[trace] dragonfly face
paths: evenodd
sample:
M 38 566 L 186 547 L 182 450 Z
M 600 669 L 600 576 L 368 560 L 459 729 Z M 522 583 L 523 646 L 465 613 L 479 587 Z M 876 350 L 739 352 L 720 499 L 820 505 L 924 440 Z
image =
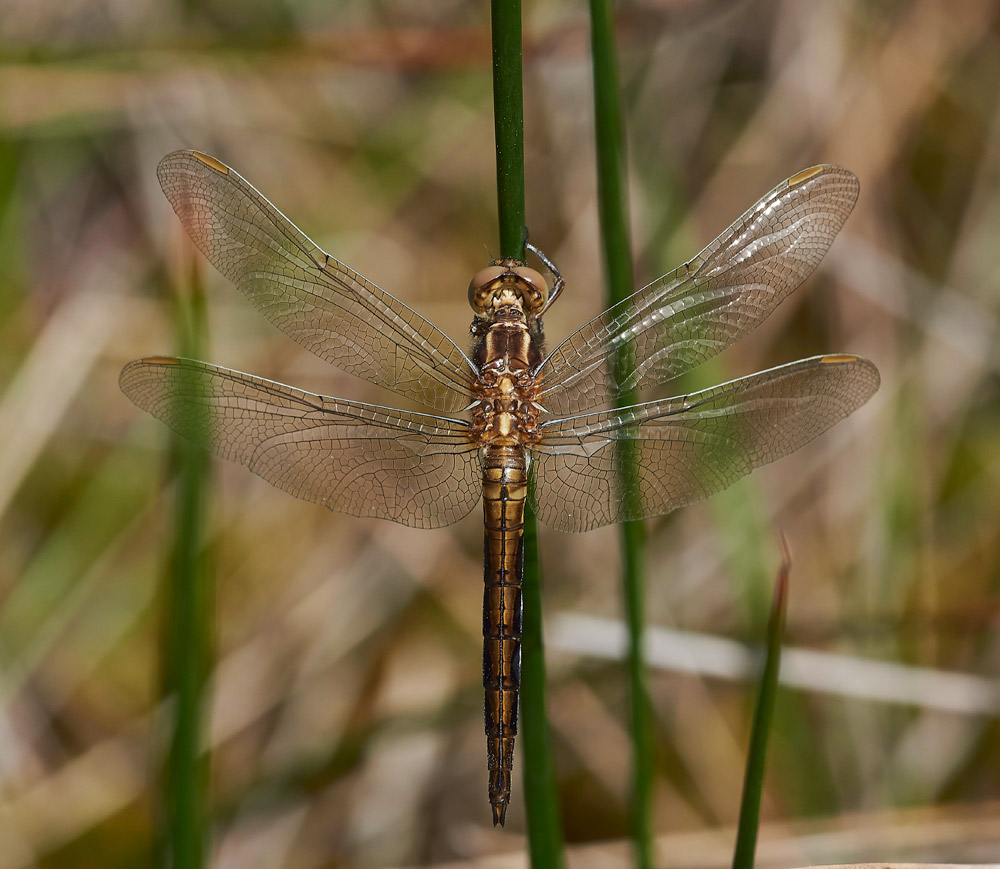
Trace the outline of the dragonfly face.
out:
M 755 468 L 794 451 L 866 402 L 879 386 L 878 370 L 866 359 L 839 354 L 801 360 L 695 393 L 614 409 L 620 392 L 662 384 L 699 365 L 751 331 L 815 269 L 852 209 L 859 189 L 854 174 L 833 165 L 816 166 L 794 175 L 765 196 L 693 259 L 612 307 L 546 354 L 540 317 L 562 289 L 561 278 L 550 292 L 541 274 L 516 260 L 497 260 L 470 282 L 473 346 L 469 356 L 426 319 L 317 247 L 237 173 L 207 155 L 185 150 L 165 156 L 157 169 L 162 188 L 196 245 L 268 320 L 310 351 L 365 380 L 417 401 L 435 413 L 418 413 L 320 395 L 198 361 L 165 357 L 138 359 L 124 367 L 119 382 L 128 397 L 185 437 L 200 441 L 224 458 L 239 462 L 286 492 L 337 511 L 431 529 L 452 524 L 483 501 L 485 526 L 484 677 L 490 799 L 495 824 L 503 822 L 509 801 L 519 682 L 523 508 L 529 500 L 542 521 L 561 531 L 580 531 L 668 512 L 718 492 Z M 534 468 L 535 487 L 528 492 L 528 463 Z M 627 364 L 613 364 L 627 346 Z
M 478 317 L 489 318 L 490 312 L 504 305 L 517 305 L 527 316 L 538 317 L 547 304 L 549 292 L 545 280 L 539 272 L 526 266 L 518 260 L 507 258 L 495 262 L 474 275 L 469 287 L 469 303 Z

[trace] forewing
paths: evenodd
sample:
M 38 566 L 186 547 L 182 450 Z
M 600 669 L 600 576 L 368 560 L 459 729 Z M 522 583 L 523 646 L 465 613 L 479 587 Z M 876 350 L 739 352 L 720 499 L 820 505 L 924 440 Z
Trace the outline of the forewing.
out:
M 132 361 L 121 371 L 120 387 L 135 404 L 157 417 L 182 436 L 203 444 L 219 456 L 242 464 L 283 491 L 342 513 L 387 519 L 412 527 L 433 528 L 448 525 L 468 514 L 481 497 L 478 451 L 469 439 L 469 424 L 461 421 L 316 395 L 254 376 L 186 359 L 154 357 Z
M 627 391 L 666 382 L 704 362 L 754 329 L 816 268 L 852 210 L 860 184 L 852 173 L 834 165 L 820 165 L 803 171 L 785 181 L 760 200 L 690 262 L 645 287 L 582 327 L 551 353 L 538 370 L 543 384 L 539 402 L 554 414 L 567 414 L 614 404 L 620 390 Z M 631 343 L 631 363 L 616 370 L 611 363 L 623 345 Z
M 534 496 L 538 517 L 547 524 L 561 531 L 583 531 L 609 524 L 663 514 L 721 491 L 748 473 L 801 447 L 864 404 L 878 388 L 879 376 L 874 364 L 858 356 L 819 356 L 765 371 L 690 395 L 620 409 L 553 420 L 543 425 L 541 442 L 532 449 L 535 485 Z
M 465 355 L 443 332 L 392 296 L 322 251 L 241 176 L 212 157 L 192 151 L 178 151 L 164 157 L 156 170 L 163 190 L 196 245 L 220 272 L 228 278 L 269 321 L 306 348 L 348 372 L 439 411 L 450 412 L 468 406 L 474 367 Z

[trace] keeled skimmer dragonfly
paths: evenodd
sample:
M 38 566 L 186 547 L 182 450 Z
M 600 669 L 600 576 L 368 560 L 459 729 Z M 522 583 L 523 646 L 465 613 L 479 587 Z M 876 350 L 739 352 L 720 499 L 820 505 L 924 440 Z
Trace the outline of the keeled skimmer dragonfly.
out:
M 258 377 L 188 359 L 152 357 L 132 361 L 121 372 L 120 385 L 129 398 L 178 432 L 247 467 L 284 491 L 340 512 L 430 529 L 455 523 L 483 500 L 485 525 L 484 676 L 490 800 L 495 824 L 504 822 L 510 791 L 520 674 L 522 531 L 526 499 L 546 525 L 572 533 L 665 513 L 718 492 L 747 473 L 802 446 L 869 400 L 880 380 L 874 364 L 854 355 L 825 355 L 794 362 L 695 393 L 614 409 L 617 394 L 669 381 L 719 353 L 755 327 L 815 269 L 851 211 L 860 187 L 854 174 L 831 164 L 808 168 L 776 186 L 693 259 L 601 314 L 549 352 L 544 350 L 541 315 L 562 287 L 517 260 L 498 260 L 473 277 L 468 294 L 474 313 L 470 354 L 417 313 L 317 247 L 235 171 L 206 154 L 184 150 L 167 155 L 157 167 L 161 187 L 196 245 L 269 321 L 312 352 L 353 374 L 421 404 L 433 415 L 318 395 Z M 632 347 L 628 364 L 614 364 L 622 346 Z

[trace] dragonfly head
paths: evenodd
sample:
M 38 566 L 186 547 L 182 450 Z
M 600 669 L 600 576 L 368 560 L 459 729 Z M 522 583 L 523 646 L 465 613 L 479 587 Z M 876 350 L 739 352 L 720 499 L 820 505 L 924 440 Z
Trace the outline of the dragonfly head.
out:
M 486 316 L 499 306 L 514 304 L 519 304 L 528 316 L 537 315 L 545 306 L 548 299 L 548 287 L 544 278 L 538 271 L 527 267 L 520 261 L 512 259 L 501 259 L 479 271 L 469 284 L 469 302 L 477 316 Z

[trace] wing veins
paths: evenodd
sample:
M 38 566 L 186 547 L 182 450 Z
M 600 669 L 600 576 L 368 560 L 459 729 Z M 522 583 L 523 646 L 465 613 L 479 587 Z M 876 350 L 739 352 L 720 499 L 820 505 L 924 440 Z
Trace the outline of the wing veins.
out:
M 581 532 L 607 524 L 661 514 L 712 495 L 753 470 L 799 448 L 865 403 L 879 386 L 878 372 L 869 361 L 853 356 L 820 356 L 781 366 L 695 393 L 614 410 L 592 412 L 549 420 L 543 423 L 541 441 L 531 448 L 537 481 L 533 496 L 540 520 L 560 530 Z M 634 443 L 635 455 L 619 450 L 621 441 Z
M 815 269 L 853 207 L 858 191 L 857 179 L 844 168 L 824 164 L 791 177 L 762 198 L 696 256 L 590 321 L 554 349 L 535 371 L 544 382 L 539 401 L 554 413 L 566 413 L 580 407 L 611 405 L 622 391 L 664 383 L 707 360 L 752 330 Z M 631 368 L 617 374 L 609 361 L 626 342 L 635 346 Z M 712 296 L 721 304 L 700 306 Z
M 297 496 L 352 515 L 381 517 L 416 527 L 438 527 L 454 522 L 469 512 L 480 498 L 478 445 L 472 441 L 470 422 L 312 394 L 286 385 L 193 360 L 157 357 L 128 363 L 119 379 L 124 392 L 136 403 L 183 436 L 206 445 L 222 457 L 241 463 L 274 485 Z
M 276 326 L 311 351 L 350 372 L 441 411 L 457 411 L 468 405 L 470 384 L 477 372 L 469 358 L 450 338 L 408 306 L 325 252 L 239 174 L 196 152 L 174 152 L 161 161 L 158 174 L 165 193 L 193 239 L 210 261 Z

